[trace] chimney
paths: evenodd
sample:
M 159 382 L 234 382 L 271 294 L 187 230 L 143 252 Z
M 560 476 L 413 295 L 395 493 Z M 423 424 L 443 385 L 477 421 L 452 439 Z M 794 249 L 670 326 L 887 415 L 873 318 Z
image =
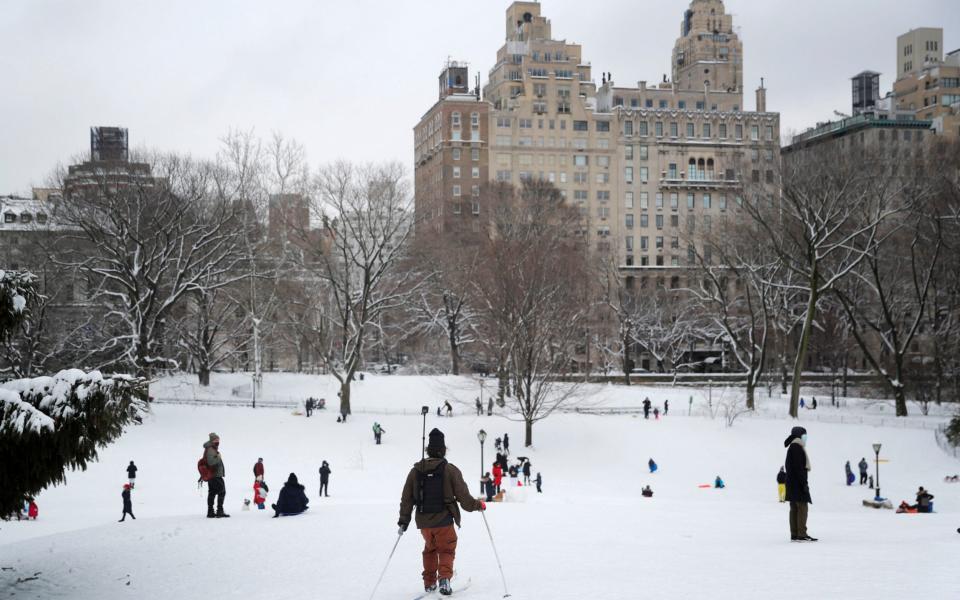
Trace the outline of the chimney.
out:
M 766 89 L 764 86 L 764 80 L 765 79 L 761 78 L 761 83 L 760 87 L 756 91 L 756 111 L 762 113 L 766 112 Z

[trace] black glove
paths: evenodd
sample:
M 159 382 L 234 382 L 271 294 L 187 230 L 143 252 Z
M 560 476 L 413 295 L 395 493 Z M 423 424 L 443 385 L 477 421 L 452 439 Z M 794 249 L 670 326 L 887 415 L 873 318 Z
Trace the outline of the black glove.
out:
M 409 523 L 406 523 L 402 521 L 398 522 L 399 529 L 398 534 L 401 535 L 407 530 Z

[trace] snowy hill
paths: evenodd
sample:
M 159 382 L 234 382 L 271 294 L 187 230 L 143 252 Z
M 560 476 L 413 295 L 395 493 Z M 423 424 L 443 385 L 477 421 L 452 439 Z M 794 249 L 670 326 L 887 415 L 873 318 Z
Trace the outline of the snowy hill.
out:
M 514 598 L 955 598 L 960 518 L 960 484 L 944 484 L 943 475 L 960 472 L 960 463 L 937 449 L 931 431 L 808 422 L 812 497 L 810 532 L 822 540 L 816 544 L 790 544 L 786 506 L 776 501 L 775 475 L 784 457 L 783 441 L 792 423 L 777 419 L 745 419 L 726 429 L 721 418 L 686 417 L 688 389 L 650 391 L 651 399 L 673 398 L 671 415 L 658 421 L 632 416 L 558 414 L 535 426 L 535 448 L 522 449 L 522 424 L 499 417 L 475 417 L 468 409 L 478 391 L 459 378 L 369 377 L 355 389 L 356 414 L 345 424 L 335 423 L 335 410 L 320 411 L 310 420 L 289 410 L 155 405 L 153 415 L 103 452 L 99 463 L 39 496 L 40 520 L 0 524 L 0 589 L 6 597 L 25 598 L 367 598 L 396 537 L 398 500 L 405 475 L 420 453 L 421 420 L 412 414 L 423 404 L 434 407 L 450 396 L 462 399 L 454 418 L 428 417 L 427 427 L 445 431 L 450 461 L 458 465 L 475 491 L 481 466 L 477 429 L 489 431 L 485 460 L 492 463 L 492 439 L 509 431 L 513 456 L 526 454 L 544 479 L 544 494 L 511 486 L 507 503 L 491 505 L 487 514 Z M 911 500 L 918 484 L 933 491 L 936 515 L 900 515 L 861 507 L 868 489 L 843 485 L 843 463 L 871 456 L 871 443 L 882 442 L 880 479 L 885 497 Z M 492 551 L 479 515 L 465 513 L 457 555 L 457 571 L 473 581 L 464 598 L 499 598 L 503 592 Z M 288 473 L 295 472 L 306 485 L 312 508 L 303 516 L 271 520 L 269 511 L 241 511 L 242 498 L 251 498 L 252 464 L 263 456 L 273 501 Z M 228 519 L 205 519 L 205 491 L 197 490 L 195 465 L 210 431 L 220 434 L 226 469 Z M 409 600 L 419 589 L 421 538 L 412 530 L 403 537 L 376 598 Z M 324 378 L 288 375 L 266 380 L 264 396 L 298 398 L 310 395 L 336 399 L 335 386 Z M 126 465 L 132 458 L 140 468 L 133 500 L 136 521 L 118 524 Z M 646 392 L 616 388 L 583 401 L 596 405 L 634 402 Z M 157 398 L 196 394 L 182 379 L 161 382 L 150 392 Z M 318 467 L 322 459 L 331 464 L 330 498 L 317 498 Z M 216 376 L 209 398 L 221 397 L 242 382 L 242 376 Z M 375 418 L 386 429 L 383 446 L 375 446 L 370 428 Z M 698 488 L 720 474 L 727 483 L 725 490 Z M 654 456 L 660 472 L 649 476 L 645 462 Z M 654 499 L 640 498 L 645 483 L 654 487 Z M 16 583 L 38 572 L 37 579 Z

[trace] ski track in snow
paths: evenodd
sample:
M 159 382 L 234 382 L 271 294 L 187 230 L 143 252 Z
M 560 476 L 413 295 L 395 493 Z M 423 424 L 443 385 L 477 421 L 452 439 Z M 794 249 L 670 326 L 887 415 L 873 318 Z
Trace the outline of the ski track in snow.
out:
M 792 422 L 749 418 L 725 429 L 722 418 L 685 417 L 688 389 L 610 389 L 618 401 L 671 398 L 671 415 L 658 421 L 632 416 L 555 415 L 534 427 L 534 448 L 523 449 L 523 423 L 471 414 L 469 406 L 457 404 L 454 419 L 428 415 L 427 426 L 444 430 L 451 460 L 461 468 L 472 491 L 477 492 L 480 455 L 476 433 L 482 426 L 490 436 L 484 459 L 493 462 L 493 439 L 509 431 L 513 456 L 526 455 L 544 478 L 544 494 L 510 486 L 507 503 L 489 505 L 488 516 L 513 599 L 658 598 L 948 599 L 958 597 L 960 484 L 943 483 L 944 475 L 960 472 L 960 463 L 938 450 L 931 431 L 808 422 L 812 497 L 809 530 L 822 541 L 812 545 L 788 542 L 787 506 L 777 503 L 775 476 L 784 456 L 783 442 Z M 329 379 L 265 375 L 264 394 L 305 396 L 308 380 L 328 398 L 328 408 L 307 419 L 286 410 L 156 405 L 143 426 L 132 428 L 84 472 L 69 473 L 67 484 L 40 493 L 38 522 L 0 522 L 0 596 L 18 599 L 96 598 L 100 600 L 194 598 L 367 599 L 395 540 L 399 495 L 407 471 L 420 454 L 421 421 L 418 416 L 355 413 L 346 424 L 336 424 L 335 393 Z M 483 523 L 477 514 L 464 513 L 455 567 L 472 585 L 454 598 L 501 598 L 504 589 Z M 435 407 L 445 399 L 440 378 L 369 376 L 352 391 L 355 409 Z M 935 515 L 901 515 L 860 506 L 870 494 L 866 488 L 844 486 L 844 461 L 872 460 L 872 442 L 883 442 L 880 484 L 895 505 L 924 485 L 935 495 Z M 298 517 L 271 519 L 272 511 L 241 511 L 242 498 L 252 498 L 252 464 L 262 455 L 272 503 L 289 473 L 296 472 L 310 497 L 310 511 Z M 205 493 L 197 490 L 195 465 L 210 431 L 219 433 L 226 470 L 228 519 L 205 519 Z M 375 598 L 409 600 L 421 592 L 420 537 L 413 528 L 404 535 Z M 131 458 L 139 468 L 132 504 L 138 520 L 119 523 L 122 487 Z M 330 498 L 317 498 L 320 461 L 331 462 Z M 386 430 L 381 447 L 374 445 L 371 425 L 377 419 Z M 720 474 L 728 486 L 725 490 L 699 489 Z M 660 470 L 649 476 L 645 464 L 653 456 Z M 644 484 L 654 487 L 654 499 L 639 496 Z M 227 389 L 239 379 L 214 375 Z M 468 404 L 479 390 L 459 391 Z M 38 580 L 17 583 L 39 571 Z

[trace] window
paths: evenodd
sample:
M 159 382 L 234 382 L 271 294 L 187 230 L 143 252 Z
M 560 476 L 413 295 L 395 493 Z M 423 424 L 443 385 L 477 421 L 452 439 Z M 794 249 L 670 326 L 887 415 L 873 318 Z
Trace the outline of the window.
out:
M 655 215 L 656 228 L 659 229 L 663 229 L 664 223 L 663 216 L 664 215 L 660 214 Z
M 597 214 L 598 218 L 603 219 L 608 219 L 610 210 L 609 207 L 602 206 L 597 208 Z
M 479 113 L 477 112 L 472 112 L 471 115 L 471 128 L 474 129 L 479 129 L 480 120 L 479 119 Z
M 453 214 L 454 214 L 458 215 L 462 213 L 462 209 L 461 204 L 459 201 L 453 203 Z
M 687 230 L 690 234 L 694 233 L 695 229 L 695 216 L 691 214 L 687 216 Z
M 751 181 L 754 183 L 760 183 L 760 171 L 755 169 L 752 172 Z
M 702 137 L 705 138 L 711 138 L 711 124 L 708 123 L 704 123 L 703 126 Z
M 639 122 L 639 135 L 642 136 L 647 136 L 648 134 L 648 124 L 646 121 L 643 121 Z
M 644 213 L 641 213 L 640 218 L 640 227 L 643 228 L 647 228 L 649 225 L 649 218 L 648 214 Z
M 735 139 L 739 140 L 743 139 L 743 127 L 741 124 L 737 124 L 736 126 L 735 124 Z
M 609 121 L 597 121 L 595 125 L 596 125 L 596 132 L 610 132 L 610 125 Z
M 774 139 L 773 131 L 773 127 L 771 126 L 766 126 L 765 129 L 765 140 L 768 141 L 773 141 Z
M 521 118 L 519 121 L 519 129 L 531 129 L 533 126 L 533 119 L 528 119 Z
M 696 260 L 696 255 L 694 246 L 688 246 L 687 253 L 687 265 L 694 265 Z
M 589 163 L 589 157 L 586 155 L 578 154 L 573 156 L 573 162 L 574 166 L 587 166 Z
M 675 214 L 671 214 L 671 227 L 676 228 L 680 227 L 679 226 L 679 215 Z
M 454 185 L 453 188 L 453 197 L 457 197 L 461 196 L 461 186 L 459 185 Z
M 38 213 L 36 216 L 37 222 L 40 224 L 45 224 L 47 221 L 47 215 L 43 213 Z
M 719 127 L 719 136 L 722 140 L 727 138 L 727 125 L 725 124 L 720 124 Z
M 658 249 L 663 249 L 663 244 L 664 240 L 663 236 L 656 236 L 655 239 L 655 248 Z M 661 257 L 657 257 L 661 259 L 663 258 Z M 663 263 L 658 263 L 661 264 Z
M 679 100 L 678 103 L 678 109 L 680 109 L 682 110 L 686 108 L 686 101 L 682 100 Z
M 509 170 L 496 170 L 496 181 L 507 182 L 511 181 L 512 177 L 512 172 Z
M 647 108 L 651 108 L 654 106 L 653 101 L 652 99 L 646 99 L 645 102 L 645 107 Z
M 774 172 L 771 170 L 766 170 L 765 177 L 765 179 L 766 183 L 770 184 L 774 183 Z
M 670 136 L 674 138 L 678 137 L 678 124 L 675 122 L 671 122 L 670 125 Z
M 461 115 L 460 112 L 453 112 L 451 115 L 451 126 L 456 129 L 460 127 L 460 119 Z
M 691 122 L 690 122 L 686 124 L 686 137 L 691 138 L 695 137 L 695 124 Z
M 508 117 L 497 117 L 497 128 L 511 128 L 511 119 Z
M 480 196 L 480 189 L 479 185 L 472 185 L 471 188 L 471 196 L 476 197 Z
M 668 101 L 666 100 L 660 100 L 658 104 L 659 108 L 664 109 L 668 108 Z
M 581 121 L 575 120 L 573 123 L 573 131 L 588 131 L 588 121 Z
M 726 210 L 727 206 L 727 199 L 726 195 L 720 195 L 718 199 L 718 206 L 720 210 Z
M 759 139 L 759 126 L 757 125 L 752 125 L 751 128 L 751 138 L 749 138 L 753 141 L 758 141 Z
M 678 179 L 678 169 L 676 163 L 670 163 L 668 166 L 668 179 Z
M 533 87 L 534 95 L 538 97 L 542 97 L 546 95 L 547 89 L 546 84 L 542 83 L 535 83 Z
M 472 149 L 471 150 L 471 160 L 474 161 L 479 161 L 480 159 L 480 150 L 476 148 Z
M 679 249 L 679 237 L 677 236 L 672 236 L 671 239 L 671 249 Z
M 655 123 L 655 133 L 656 137 L 663 137 L 663 123 L 659 121 Z
M 602 167 L 609 167 L 610 160 L 610 156 L 598 156 L 596 159 L 597 166 Z
M 647 146 L 643 145 L 639 147 L 639 158 L 644 161 L 648 160 L 649 152 L 649 150 Z
M 453 149 L 452 150 L 452 160 L 457 161 L 461 160 L 461 151 L 459 148 L 455 148 Z
M 648 198 L 649 196 L 648 192 L 640 192 L 640 208 L 643 210 L 648 210 L 649 206 Z
M 456 166 L 452 167 L 452 177 L 455 178 L 460 178 L 461 176 L 461 169 L 459 166 Z
M 624 172 L 624 177 L 627 184 L 633 184 L 633 167 L 625 167 Z
M 596 184 L 609 184 L 609 173 L 598 173 L 596 176 Z
M 629 229 L 633 229 L 634 225 L 634 215 L 629 213 L 625 215 L 625 227 Z
M 626 252 L 630 252 L 632 253 L 634 248 L 633 241 L 633 236 L 626 236 L 625 239 L 625 248 Z
M 624 121 L 623 126 L 623 131 L 624 135 L 629 136 L 633 135 L 633 121 Z
M 647 236 L 641 236 L 640 239 L 640 249 L 644 251 L 648 250 L 649 247 L 648 238 Z
M 588 198 L 588 190 L 574 190 L 574 199 L 578 202 L 586 202 Z
M 674 192 L 670 194 L 670 205 L 672 210 L 677 211 L 679 204 L 678 193 Z
M 664 200 L 663 198 L 663 194 L 659 192 L 655 194 L 655 207 L 658 209 L 662 209 Z
M 704 210 L 705 209 L 710 209 L 712 206 L 712 201 L 711 194 L 707 193 L 706 192 L 703 196 L 702 201 Z
M 704 215 L 703 220 L 703 224 L 705 232 L 711 232 L 712 228 L 712 219 L 711 215 Z
M 630 145 L 626 145 L 624 148 L 624 159 L 627 161 L 632 161 L 634 158 L 634 146 Z
M 597 200 L 603 202 L 609 201 L 610 197 L 610 192 L 607 190 L 598 190 L 596 193 Z
M 634 206 L 634 192 L 625 192 L 625 207 L 631 210 Z
M 480 213 L 480 205 L 479 201 L 474 201 L 471 203 L 472 213 L 472 214 L 477 215 L 481 214 Z
M 648 181 L 648 174 L 649 172 L 648 167 L 641 166 L 643 167 L 640 167 L 640 182 L 646 184 Z
M 687 196 L 687 208 L 691 210 L 695 208 L 695 194 L 693 193 L 688 193 Z
M 574 172 L 574 183 L 581 184 L 589 184 L 589 174 L 585 172 Z

